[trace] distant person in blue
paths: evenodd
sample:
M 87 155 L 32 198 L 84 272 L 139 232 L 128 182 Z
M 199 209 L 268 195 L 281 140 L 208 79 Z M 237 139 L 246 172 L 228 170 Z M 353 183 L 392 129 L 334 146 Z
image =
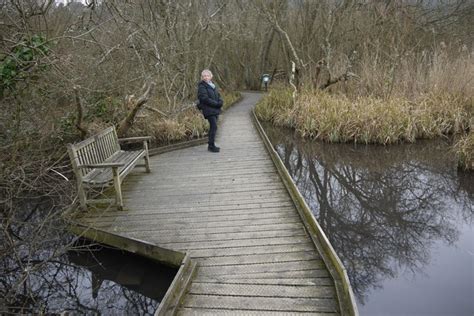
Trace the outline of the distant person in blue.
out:
M 209 122 L 210 126 L 208 144 L 208 150 L 215 153 L 219 152 L 220 148 L 215 145 L 215 139 L 217 128 L 217 123 L 219 114 L 221 113 L 221 109 L 223 105 L 223 101 L 220 95 L 216 86 L 212 81 L 213 76 L 211 70 L 206 69 L 201 72 L 201 80 L 198 85 L 198 96 L 199 102 L 198 107 L 202 112 L 204 116 Z

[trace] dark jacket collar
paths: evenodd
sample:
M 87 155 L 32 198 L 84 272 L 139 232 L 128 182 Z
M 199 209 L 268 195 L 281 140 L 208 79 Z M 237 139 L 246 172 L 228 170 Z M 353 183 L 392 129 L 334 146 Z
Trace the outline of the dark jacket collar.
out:
M 212 88 L 212 86 L 208 84 L 208 83 L 203 80 L 201 80 L 200 84 L 203 84 L 212 89 L 216 89 L 214 88 Z M 214 84 L 216 87 L 218 86 L 214 83 Z

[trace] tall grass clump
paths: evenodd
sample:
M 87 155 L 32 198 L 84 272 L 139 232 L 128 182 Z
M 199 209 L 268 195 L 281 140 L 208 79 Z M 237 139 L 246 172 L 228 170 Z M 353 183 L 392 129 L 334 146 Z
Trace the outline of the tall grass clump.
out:
M 296 113 L 296 130 L 304 137 L 319 138 L 326 141 L 335 142 L 348 142 L 388 144 L 404 141 L 411 142 L 418 138 L 431 138 L 465 130 L 469 123 L 469 117 L 472 113 L 468 99 L 448 94 L 444 95 L 424 95 L 413 101 L 399 97 L 394 97 L 387 99 L 369 96 L 352 99 L 342 95 L 334 95 L 324 92 L 313 94 L 305 93 L 299 99 Z
M 413 101 L 400 97 L 394 97 L 387 99 L 371 96 L 360 96 L 354 99 L 341 94 L 333 94 L 323 91 L 305 91 L 300 94 L 293 107 L 291 99 L 279 99 L 274 103 L 275 97 L 282 93 L 272 93 L 256 106 L 256 113 L 260 119 L 270 121 L 276 125 L 281 125 L 293 128 L 303 137 L 322 140 L 330 142 L 347 142 L 389 144 L 399 142 L 413 142 L 418 138 L 430 138 L 465 131 L 469 126 L 469 119 L 473 114 L 472 99 L 451 94 L 437 95 L 422 95 Z
M 241 99 L 241 94 L 237 91 L 222 91 L 221 95 L 223 99 L 224 103 L 223 108 L 224 111 L 233 105 Z
M 270 121 L 276 125 L 293 127 L 292 121 L 294 104 L 292 96 L 292 90 L 286 87 L 281 86 L 275 89 L 270 90 L 268 94 L 258 102 L 255 108 L 255 112 L 258 118 L 264 121 Z
M 471 130 L 468 134 L 464 136 L 456 143 L 454 148 L 458 156 L 459 167 L 465 170 L 474 170 L 474 132 Z

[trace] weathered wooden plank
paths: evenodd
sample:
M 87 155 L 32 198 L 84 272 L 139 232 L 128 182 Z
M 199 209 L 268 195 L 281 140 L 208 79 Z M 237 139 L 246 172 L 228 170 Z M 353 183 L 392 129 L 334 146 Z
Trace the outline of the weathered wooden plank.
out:
M 226 266 L 245 265 L 252 264 L 273 263 L 288 262 L 321 259 L 321 258 L 312 248 L 310 251 L 290 252 L 263 254 L 241 255 L 218 257 L 202 259 L 199 260 L 199 264 L 201 267 L 212 266 Z M 290 247 L 287 248 L 290 250 Z
M 196 235 L 213 234 L 227 234 L 231 235 L 237 232 L 244 233 L 253 232 L 276 231 L 282 230 L 303 229 L 303 227 L 296 219 L 294 223 L 275 224 L 252 226 L 233 226 L 215 227 L 211 229 L 207 228 L 179 229 L 156 230 L 156 228 L 150 227 L 134 232 L 129 231 L 128 233 L 135 236 L 146 240 L 155 236 L 157 239 L 162 237 L 171 235 L 177 238 Z M 297 251 L 297 249 L 308 247 L 306 243 L 301 246 L 297 244 L 291 244 L 284 249 L 288 249 L 290 246 L 292 251 Z M 268 253 L 273 252 L 269 248 Z
M 335 316 L 340 315 L 339 313 L 317 312 L 300 312 L 292 311 L 288 312 L 278 311 L 247 310 L 223 309 L 216 309 L 198 308 L 200 309 L 192 308 L 180 308 L 177 312 L 177 316 L 183 316 L 194 315 L 198 314 L 204 316 L 215 316 L 219 315 L 232 316 L 244 315 L 249 316 L 287 316 L 295 315 L 296 316 L 304 316 L 308 315 L 315 316 Z
M 292 230 L 299 231 L 304 230 L 304 226 L 297 222 L 295 223 L 288 223 L 272 225 L 246 226 L 240 226 L 234 227 L 230 226 L 222 227 L 216 227 L 211 229 L 205 228 L 188 229 L 179 231 L 171 229 L 172 230 L 167 230 L 151 231 L 153 230 L 142 231 L 144 236 L 150 235 L 161 236 L 165 236 L 170 235 L 178 237 L 190 236 L 194 236 L 218 234 L 225 234 L 232 235 L 235 233 L 247 233 L 271 231 L 275 231 Z
M 203 235 L 200 237 L 194 236 L 186 237 L 186 236 L 181 239 L 175 238 L 169 238 L 158 236 L 157 237 L 153 236 L 154 239 L 161 245 L 165 247 L 168 245 L 173 248 L 177 247 L 181 248 L 188 249 L 188 247 L 192 249 L 196 244 L 200 243 L 205 244 L 209 244 L 215 242 L 233 242 L 249 240 L 254 240 L 272 238 L 294 237 L 301 236 L 307 236 L 305 231 L 284 230 L 282 231 L 267 231 L 247 233 L 235 234 L 236 236 L 229 234 Z
M 210 224 L 213 223 L 226 223 L 234 221 L 247 221 L 263 219 L 281 219 L 285 218 L 290 219 L 298 219 L 298 215 L 290 211 L 282 211 L 280 212 L 274 212 L 255 214 L 224 214 L 217 216 L 207 216 L 197 217 L 190 220 L 187 218 L 174 217 L 168 218 L 151 218 L 147 217 L 143 218 L 141 217 L 121 220 L 119 219 L 113 219 L 113 221 L 108 221 L 102 222 L 100 218 L 92 222 L 97 226 L 112 225 L 123 225 L 127 227 L 132 227 L 138 225 L 144 225 L 141 227 L 152 225 L 171 225 L 190 224 L 194 225 L 200 223 Z
M 124 215 L 120 216 L 103 216 L 99 215 L 94 217 L 88 217 L 83 219 L 84 222 L 107 223 L 117 223 L 123 221 L 131 222 L 135 221 L 164 220 L 181 219 L 185 216 L 185 219 L 190 222 L 195 220 L 211 218 L 215 219 L 230 216 L 249 216 L 266 214 L 278 216 L 289 214 L 294 214 L 294 211 L 288 207 L 283 208 L 273 208 L 257 209 L 229 210 L 223 211 L 215 210 L 211 211 L 189 212 L 163 213 L 159 213 L 155 214 L 151 213 L 147 213 L 143 214 L 137 213 L 128 216 Z
M 190 256 L 195 259 L 204 258 L 220 257 L 224 256 L 245 255 L 269 254 L 285 252 L 312 251 L 311 250 L 315 251 L 313 243 L 308 242 L 301 243 L 278 245 L 272 245 L 263 247 L 259 246 L 247 247 L 229 248 L 207 249 L 196 250 L 190 251 Z
M 172 244 L 175 246 L 182 243 L 185 244 L 200 242 L 225 241 L 230 240 L 243 240 L 247 239 L 270 238 L 276 237 L 297 236 L 306 236 L 304 229 L 298 230 L 289 229 L 291 230 L 267 231 L 259 231 L 238 233 L 230 234 L 226 233 L 216 234 L 185 235 L 177 235 L 169 234 L 155 235 L 152 237 L 160 241 L 160 245 Z
M 169 198 L 175 198 L 175 203 L 177 202 L 181 203 L 182 200 L 186 201 L 189 199 L 199 200 L 208 199 L 226 201 L 224 202 L 234 201 L 233 204 L 238 204 L 240 199 L 250 200 L 254 199 L 256 203 L 260 199 L 268 199 L 273 198 L 289 200 L 287 195 L 282 194 L 281 188 L 272 188 L 265 190 L 262 188 L 251 191 L 238 192 L 234 193 L 230 191 L 220 193 L 220 192 L 207 191 L 209 192 L 207 194 L 195 193 L 191 191 L 185 194 L 181 192 L 166 192 L 162 195 L 159 191 L 152 195 L 148 194 L 147 197 L 147 201 L 153 201 L 160 200 L 163 202 L 174 202 Z M 135 194 L 128 192 L 127 196 L 129 200 L 140 198 L 141 194 Z
M 262 285 L 280 285 L 305 286 L 313 285 L 324 286 L 334 286 L 334 282 L 331 277 L 315 277 L 301 278 L 303 277 L 295 278 L 274 278 L 276 279 L 269 278 L 257 279 L 259 278 L 246 279 L 238 278 L 232 279 L 224 277 L 211 277 L 201 276 L 195 280 L 196 282 L 207 283 L 230 284 L 239 284 Z
M 242 296 L 237 297 L 210 295 L 200 295 L 189 294 L 185 297 L 182 307 L 201 308 L 224 308 L 228 309 L 249 310 L 283 311 L 292 311 L 327 312 L 338 312 L 338 303 L 333 299 L 293 298 L 269 298 L 265 297 L 253 298 Z
M 267 162 L 269 162 L 268 158 L 260 154 L 260 152 L 256 153 L 253 155 L 248 155 L 252 153 L 250 152 L 249 154 L 238 157 L 234 156 L 229 156 L 229 158 L 223 160 L 219 156 L 219 159 L 214 159 L 214 166 L 227 166 L 231 163 L 236 166 L 241 166 L 256 165 L 254 164 L 260 165 L 273 166 Z M 157 168 L 187 167 L 189 166 L 193 167 L 193 173 L 196 167 L 205 168 L 207 167 L 207 164 L 199 164 L 200 160 L 196 157 L 192 157 L 179 160 L 171 158 L 168 160 L 164 160 L 160 158 L 153 160 L 153 165 Z
M 232 274 L 227 274 L 219 275 L 219 278 L 226 282 L 232 280 L 238 280 L 239 282 L 243 280 L 268 279 L 275 279 L 279 280 L 284 279 L 304 279 L 327 278 L 332 278 L 327 269 L 318 269 L 314 270 L 302 270 L 288 271 L 266 272 L 259 272 Z M 216 278 L 217 276 L 213 274 L 208 274 L 200 273 L 196 275 L 196 280 L 200 281 L 203 279 Z M 294 269 L 298 269 L 295 266 Z
M 232 194 L 236 195 L 241 194 L 255 194 L 258 192 L 268 192 L 281 191 L 285 187 L 280 183 L 271 183 L 266 185 L 262 184 L 252 185 L 244 186 L 246 185 L 239 185 L 239 186 L 230 184 L 225 186 L 213 187 L 204 186 L 191 189 L 189 188 L 173 188 L 161 189 L 159 190 L 155 188 L 146 188 L 142 190 L 132 190 L 128 189 L 124 192 L 128 199 L 136 199 L 145 198 L 151 195 L 153 195 L 158 198 L 178 196 L 184 197 L 188 197 L 208 195 Z
M 163 298 L 159 305 L 159 307 L 155 314 L 155 315 L 160 316 L 171 315 L 175 314 L 178 307 L 182 298 L 185 294 L 187 288 L 192 280 L 194 272 L 196 267 L 196 263 L 190 260 L 189 256 L 186 256 L 183 261 L 170 287 Z
M 193 282 L 189 290 L 189 294 L 204 295 L 240 296 L 271 297 L 320 298 L 331 298 L 335 297 L 335 288 L 332 286 L 316 286 L 314 285 L 301 287 L 285 285 L 260 285 L 238 284 L 229 284 L 209 283 Z
M 270 203 L 279 203 L 284 204 L 291 203 L 290 198 L 286 197 L 266 198 L 262 198 L 257 200 L 249 198 L 243 198 L 239 200 L 224 200 L 220 199 L 212 201 L 204 197 L 200 200 L 192 201 L 179 201 L 179 205 L 177 205 L 178 201 L 169 200 L 165 199 L 159 203 L 153 203 L 146 200 L 135 201 L 133 207 L 134 211 L 137 211 L 155 209 L 158 211 L 165 209 L 169 209 L 173 207 L 177 210 L 206 208 L 217 208 L 221 207 L 223 208 L 230 207 L 234 208 L 245 207 L 250 204 L 268 205 Z
M 274 174 L 275 168 L 270 166 L 261 168 L 258 166 L 254 166 L 250 168 L 242 168 L 234 170 L 232 169 L 222 170 L 217 173 L 212 172 L 212 177 L 216 177 L 216 179 L 223 177 L 236 176 L 256 175 L 261 174 Z M 202 171 L 190 174 L 182 173 L 176 171 L 172 173 L 169 171 L 165 174 L 162 175 L 162 181 L 170 180 L 175 179 L 179 175 L 183 175 L 190 178 L 200 178 L 204 181 L 209 181 L 210 178 L 211 166 L 207 171 L 203 170 Z M 152 165 L 152 169 L 154 169 Z
M 244 264 L 239 264 L 223 266 L 199 266 L 198 271 L 199 276 L 209 275 L 212 276 L 227 275 L 233 277 L 237 275 L 244 274 L 264 273 L 281 272 L 312 270 L 320 269 L 325 272 L 325 263 L 320 259 L 305 259 L 305 260 L 296 258 L 293 261 L 290 257 L 291 261 L 283 262 L 273 262 L 270 258 L 267 263 Z
M 263 224 L 272 224 L 295 223 L 301 222 L 298 217 L 293 217 L 291 218 L 269 218 L 253 220 L 251 219 L 243 220 L 212 222 L 207 223 L 205 222 L 198 223 L 180 222 L 168 222 L 166 226 L 167 230 L 199 229 L 206 228 L 211 229 L 217 227 L 238 227 L 251 225 L 256 226 Z M 138 225 L 133 225 L 129 224 L 125 225 L 109 224 L 101 224 L 98 222 L 90 222 L 89 226 L 100 227 L 115 232 L 126 232 L 130 237 L 134 237 L 140 238 L 141 235 L 148 236 L 149 234 L 145 232 L 155 229 L 155 230 L 159 230 L 159 224 L 146 222 Z M 153 236 L 149 237 L 153 239 Z
M 261 189 L 267 187 L 270 189 L 283 189 L 284 187 L 282 182 L 274 181 L 260 181 L 258 182 L 254 181 L 245 183 L 244 181 L 236 182 L 230 178 L 229 179 L 216 181 L 209 184 L 200 182 L 192 182 L 177 184 L 168 183 L 164 184 L 150 183 L 146 185 L 143 185 L 143 190 L 139 190 L 136 186 L 128 185 L 124 191 L 125 192 L 142 192 L 146 195 L 153 193 L 167 195 L 162 193 L 168 191 L 181 191 L 183 194 L 197 192 L 217 192 L 231 189 L 235 192 L 242 191 L 251 191 Z
M 215 163 L 211 169 L 207 166 L 194 168 L 193 172 L 193 176 L 200 175 L 206 176 L 211 174 L 217 176 L 223 175 L 238 174 L 248 174 L 250 170 L 257 174 L 261 172 L 264 173 L 275 170 L 274 166 L 268 163 L 262 164 L 249 163 L 241 164 L 237 164 L 230 169 L 227 167 L 230 165 L 220 164 Z M 166 172 L 166 177 L 171 178 L 182 175 L 187 175 L 186 170 L 186 165 L 181 169 L 177 169 L 179 168 L 169 170 L 169 166 L 163 165 L 156 167 L 152 165 L 153 170 L 155 170 L 160 173 Z
M 104 222 L 124 219 L 129 220 L 136 218 L 165 218 L 184 217 L 189 218 L 207 216 L 220 215 L 253 214 L 274 213 L 280 211 L 287 211 L 292 209 L 291 206 L 272 207 L 274 206 L 264 207 L 262 203 L 262 207 L 258 208 L 254 207 L 246 207 L 246 205 L 237 206 L 211 207 L 200 207 L 184 209 L 180 209 L 179 211 L 173 211 L 171 207 L 167 209 L 142 210 L 138 210 L 132 213 L 127 213 L 115 211 L 99 212 L 92 213 L 83 218 L 83 222 L 90 222 L 91 220 Z M 162 230 L 164 227 L 160 227 Z
M 304 227 L 299 227 L 299 229 L 294 229 L 294 227 L 283 226 L 279 229 L 275 229 L 275 225 L 271 225 L 272 229 L 266 229 L 266 226 L 260 227 L 218 227 L 214 229 L 199 229 L 199 233 L 194 230 L 189 231 L 187 230 L 170 230 L 157 232 L 152 230 L 142 231 L 140 237 L 146 239 L 153 236 L 158 239 L 159 238 L 164 244 L 167 240 L 186 241 L 199 241 L 217 239 L 217 240 L 238 239 L 243 239 L 240 237 L 245 237 L 245 239 L 252 238 L 259 238 L 275 236 L 281 237 L 288 232 L 298 232 L 298 235 L 305 235 Z M 299 223 L 295 223 L 294 225 L 299 225 Z M 278 233 L 282 233 L 279 236 Z
M 279 208 L 294 207 L 292 203 L 289 199 L 282 200 L 264 199 L 259 201 L 243 200 L 236 204 L 234 203 L 224 203 L 205 205 L 206 204 L 192 205 L 187 206 L 180 204 L 178 208 L 171 205 L 153 205 L 147 208 L 143 208 L 133 207 L 133 212 L 124 213 L 120 211 L 110 210 L 92 210 L 88 213 L 82 215 L 85 217 L 110 216 L 112 217 L 131 216 L 135 214 L 155 214 L 180 213 L 195 212 L 197 213 L 207 211 L 218 211 L 251 210 L 258 211 L 259 209 L 274 208 Z
M 189 178 L 185 181 L 175 179 L 171 179 L 165 182 L 163 181 L 157 181 L 155 177 L 142 177 L 142 173 L 136 172 L 130 175 L 125 188 L 124 186 L 124 191 L 129 190 L 136 190 L 142 187 L 148 190 L 154 189 L 155 190 L 159 190 L 169 188 L 187 188 L 192 189 L 202 187 L 203 185 L 202 179 L 198 178 Z M 231 184 L 236 185 L 248 185 L 265 184 L 282 182 L 273 177 L 257 177 L 253 176 L 243 177 L 230 177 L 215 179 L 212 181 L 212 185 L 218 187 Z
M 208 242 L 188 243 L 183 243 L 175 245 L 169 245 L 171 249 L 185 251 L 199 249 L 211 249 L 227 247 L 231 248 L 234 247 L 261 246 L 286 244 L 299 241 L 303 242 L 307 241 L 307 236 L 289 236 L 287 237 L 266 238 L 254 239 L 235 240 L 221 241 Z M 159 244 L 159 240 L 152 239 L 153 242 Z
M 190 148 L 182 150 L 182 155 L 178 156 L 172 153 L 163 154 L 158 156 L 154 159 L 154 164 L 159 165 L 168 164 L 179 164 L 180 162 L 187 163 L 197 162 L 197 165 L 204 165 L 218 163 L 223 164 L 226 162 L 230 162 L 254 160 L 264 163 L 269 161 L 264 159 L 265 157 L 265 150 L 261 144 L 260 147 L 248 148 L 248 150 L 244 152 L 239 152 L 239 150 L 228 150 L 224 153 L 217 155 L 212 154 L 207 151 L 205 146 L 195 149 Z M 205 162 L 198 159 L 206 156 Z
M 162 198 L 161 200 L 157 201 L 140 200 L 135 202 L 133 208 L 138 211 L 140 210 L 151 209 L 156 206 L 158 210 L 165 208 L 169 209 L 171 206 L 175 205 L 177 209 L 185 209 L 201 207 L 217 207 L 221 206 L 223 207 L 232 205 L 237 206 L 248 204 L 256 203 L 260 203 L 277 202 L 285 203 L 289 202 L 289 198 L 285 197 L 265 198 L 256 199 L 248 198 L 243 198 L 240 200 L 229 200 L 215 199 L 203 197 L 200 199 L 196 198 L 192 200 L 180 201 L 175 197 L 175 203 L 173 204 L 171 199 Z M 133 203 L 134 201 L 132 200 L 129 202 Z

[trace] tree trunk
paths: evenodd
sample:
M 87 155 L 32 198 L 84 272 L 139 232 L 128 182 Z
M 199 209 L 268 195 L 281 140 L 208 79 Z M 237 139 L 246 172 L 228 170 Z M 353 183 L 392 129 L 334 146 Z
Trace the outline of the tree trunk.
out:
M 127 101 L 128 103 L 132 103 L 131 110 L 126 116 L 118 125 L 117 133 L 119 137 L 123 137 L 128 131 L 133 124 L 135 119 L 136 115 L 141 108 L 149 99 L 150 93 L 155 85 L 154 81 L 150 83 L 145 83 L 144 88 L 146 87 L 146 89 L 142 96 L 136 100 L 131 96 Z
M 76 123 L 75 125 L 78 130 L 80 134 L 80 138 L 83 140 L 86 138 L 89 133 L 87 129 L 83 124 L 83 108 L 81 100 L 78 89 L 78 87 L 74 86 L 73 88 L 76 106 L 77 112 L 77 118 Z

